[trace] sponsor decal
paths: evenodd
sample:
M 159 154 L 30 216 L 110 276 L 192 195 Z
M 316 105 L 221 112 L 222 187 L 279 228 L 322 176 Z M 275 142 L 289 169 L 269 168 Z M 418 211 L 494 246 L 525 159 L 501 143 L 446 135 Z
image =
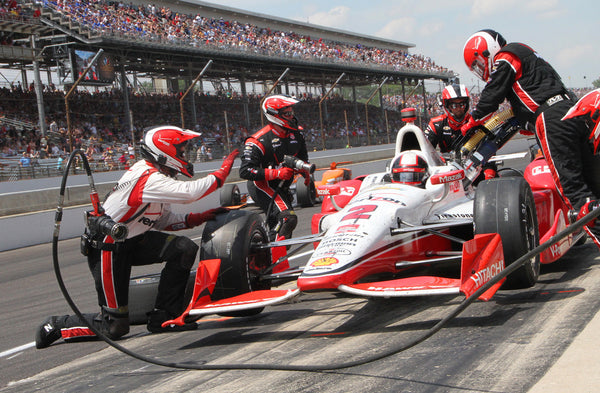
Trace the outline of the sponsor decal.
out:
M 337 228 L 335 233 L 337 234 L 339 233 L 356 232 L 356 230 L 361 226 L 354 224 L 350 224 L 346 225 L 343 225 Z
M 485 268 L 477 272 L 469 278 L 475 282 L 476 287 L 480 287 L 490 280 L 493 277 L 501 272 L 504 268 L 504 260 L 500 260 L 492 265 Z
M 144 225 L 152 227 L 155 225 L 156 221 L 157 220 L 152 220 L 146 217 L 143 217 L 139 219 L 138 222 Z
M 550 248 L 551 253 L 553 257 L 557 257 L 561 255 L 563 250 L 562 251 L 561 243 L 554 243 Z
M 339 259 L 332 257 L 324 257 L 318 259 L 311 263 L 311 267 L 329 266 L 339 263 Z
M 395 199 L 390 197 L 376 196 L 374 196 L 370 195 L 366 197 L 355 201 L 352 201 L 352 204 L 359 203 L 364 201 L 377 202 L 387 202 L 397 204 L 399 204 L 403 206 L 407 206 L 406 205 L 402 200 Z
M 337 255 L 349 255 L 351 254 L 350 250 L 343 248 L 328 248 L 328 249 L 321 251 L 316 252 L 314 256 L 327 256 L 331 257 Z
M 168 140 L 162 139 L 163 138 L 158 138 L 157 137 L 158 141 L 167 146 L 171 146 L 171 145 Z
M 464 177 L 464 172 L 458 172 L 460 173 L 456 173 L 444 176 L 444 175 L 439 176 L 440 182 L 443 183 L 447 183 L 455 181 L 460 180 Z
M 341 187 L 340 190 L 340 194 L 338 195 L 347 195 L 351 196 L 354 195 L 355 189 L 355 187 Z
M 550 170 L 548 165 L 539 165 L 541 166 L 537 166 L 532 169 L 532 175 L 536 176 L 542 174 L 546 173 L 550 173 Z
M 461 187 L 457 181 L 450 183 L 449 187 L 451 192 L 454 193 L 456 193 L 460 191 Z
M 465 218 L 473 218 L 473 214 L 471 213 L 457 213 L 451 214 L 443 213 L 441 214 L 435 214 L 435 217 L 439 219 L 446 219 Z

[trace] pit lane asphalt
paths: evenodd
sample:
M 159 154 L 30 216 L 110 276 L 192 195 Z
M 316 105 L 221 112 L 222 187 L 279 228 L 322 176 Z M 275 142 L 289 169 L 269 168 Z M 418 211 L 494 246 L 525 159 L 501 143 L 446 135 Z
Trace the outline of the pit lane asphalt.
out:
M 50 245 L 33 246 L 0 253 L 0 309 L 3 315 L 0 342 L 0 388 L 5 392 L 54 391 L 126 391 L 289 392 L 308 391 L 331 392 L 365 391 L 446 392 L 527 392 L 556 362 L 558 366 L 570 351 L 564 352 L 600 309 L 600 284 L 596 249 L 589 242 L 572 250 L 560 262 L 543 267 L 541 279 L 531 290 L 501 291 L 489 303 L 477 302 L 436 335 L 408 351 L 374 363 L 336 372 L 306 373 L 267 371 L 188 371 L 168 369 L 136 361 L 99 342 L 54 345 L 44 351 L 27 348 L 6 354 L 10 350 L 32 343 L 34 327 L 49 314 L 70 312 L 59 291 L 51 269 Z M 329 364 L 350 359 L 365 358 L 379 350 L 407 342 L 432 326 L 461 301 L 461 297 L 425 297 L 410 299 L 371 300 L 320 293 L 303 295 L 300 302 L 271 307 L 255 318 L 230 319 L 211 317 L 201 320 L 199 331 L 149 336 L 142 326 L 136 326 L 122 344 L 146 355 L 177 362 L 315 364 Z M 93 284 L 74 239 L 60 243 L 61 263 L 68 289 L 82 310 L 96 310 Z M 296 235 L 308 234 L 310 218 L 317 208 L 299 209 L 300 223 Z M 188 236 L 199 237 L 201 230 L 190 230 Z M 596 352 L 597 341 L 590 341 L 595 345 L 584 352 Z M 571 385 L 570 391 L 587 391 Z M 578 381 L 590 380 L 590 374 Z

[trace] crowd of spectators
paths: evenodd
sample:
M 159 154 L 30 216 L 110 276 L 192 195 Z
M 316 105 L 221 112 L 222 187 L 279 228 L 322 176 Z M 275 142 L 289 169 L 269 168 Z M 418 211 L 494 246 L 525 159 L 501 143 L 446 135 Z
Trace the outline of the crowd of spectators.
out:
M 0 158 L 21 158 L 24 151 L 32 160 L 61 157 L 67 155 L 72 147 L 84 150 L 90 160 L 100 163 L 103 169 L 113 169 L 127 165 L 134 154 L 133 147 L 143 133 L 144 128 L 160 124 L 181 125 L 179 94 L 160 94 L 132 93 L 129 98 L 134 130 L 129 129 L 123 107 L 122 93 L 118 90 L 111 90 L 92 92 L 85 90 L 75 92 L 70 103 L 70 112 L 72 135 L 68 135 L 63 91 L 45 89 L 44 96 L 47 130 L 46 135 L 42 136 L 37 126 L 37 114 L 36 97 L 34 91 L 16 86 L 11 89 L 0 87 L 0 118 L 17 119 L 28 126 L 20 128 L 5 122 L 0 122 Z M 387 143 L 394 140 L 395 131 L 402 126 L 398 109 L 405 107 L 416 107 L 420 116 L 421 127 L 425 126 L 429 118 L 443 113 L 440 103 L 439 93 L 431 92 L 424 100 L 422 95 L 413 94 L 404 101 L 402 96 L 385 95 L 383 99 L 385 112 L 376 107 L 369 108 L 368 132 L 363 105 L 355 104 L 335 94 L 326 100 L 322 135 L 318 104 L 320 98 L 304 93 L 295 111 L 303 129 L 310 150 L 321 149 L 325 139 L 329 143 L 337 143 L 336 147 L 355 146 L 366 143 L 367 138 L 372 138 L 371 143 Z M 262 126 L 263 120 L 259 110 L 261 95 L 251 94 L 245 99 L 237 94 L 212 94 L 196 92 L 194 98 L 197 116 L 195 125 L 188 126 L 203 134 L 189 154 L 191 161 L 218 158 L 229 148 L 240 147 L 248 136 Z M 590 89 L 577 89 L 576 93 L 581 96 Z M 473 103 L 477 103 L 478 95 L 472 94 Z
M 69 104 L 72 134 L 69 138 L 67 131 L 64 92 L 47 87 L 43 90 L 47 129 L 46 137 L 42 137 L 38 127 L 36 97 L 34 90 L 16 85 L 12 88 L 0 88 L 0 118 L 16 119 L 28 126 L 20 128 L 0 121 L 0 157 L 18 157 L 24 152 L 44 158 L 56 158 L 69 152 L 71 148 L 89 149 L 90 157 L 102 157 L 108 150 L 114 157 L 130 147 L 141 137 L 144 128 L 160 124 L 181 125 L 180 94 L 132 93 L 129 98 L 134 130 L 128 129 L 121 90 L 96 91 L 80 90 L 73 94 Z M 320 97 L 314 97 L 308 93 L 303 93 L 296 112 L 305 133 L 308 145 L 314 150 L 321 148 L 324 138 L 329 143 L 342 141 L 349 146 L 364 144 L 367 136 L 373 136 L 371 143 L 387 143 L 387 127 L 393 132 L 401 126 L 397 108 L 384 114 L 380 108 L 369 108 L 369 134 L 366 129 L 364 106 L 343 99 L 335 94 L 328 98 L 324 104 L 323 123 L 324 137 L 322 133 L 319 105 Z M 239 147 L 249 135 L 261 127 L 263 120 L 259 108 L 262 95 L 252 93 L 245 98 L 236 93 L 222 94 L 196 92 L 194 96 L 196 123 L 192 123 L 188 101 L 186 105 L 186 125 L 203 134 L 196 147 L 199 151 L 203 144 L 205 150 L 191 153 L 195 157 L 203 159 L 218 158 L 228 146 Z M 225 133 L 226 126 L 229 134 Z
M 12 158 L 22 167 L 35 166 L 38 161 L 48 158 L 62 159 L 74 148 L 82 149 L 90 161 L 95 162 L 98 168 L 108 170 L 127 167 L 135 157 L 134 146 L 146 127 L 161 124 L 181 125 L 180 93 L 160 94 L 137 91 L 129 95 L 132 125 L 129 129 L 129 113 L 125 113 L 122 91 L 109 88 L 81 89 L 73 94 L 70 103 L 71 134 L 67 134 L 65 93 L 52 85 L 44 87 L 43 99 L 48 129 L 44 136 L 39 130 L 36 97 L 33 85 L 23 86 L 19 82 L 9 88 L 0 88 L 0 118 L 17 119 L 24 127 L 0 121 L 0 158 Z M 141 39 L 158 40 L 188 45 L 205 45 L 268 52 L 272 55 L 366 63 L 418 70 L 446 72 L 429 58 L 400 51 L 391 51 L 326 41 L 288 32 L 277 31 L 248 24 L 174 12 L 168 8 L 153 5 L 139 6 L 104 0 L 44 0 L 38 2 L 40 6 L 51 7 L 104 34 L 129 34 Z M 321 97 L 302 92 L 296 111 L 310 150 L 320 149 L 327 143 L 337 143 L 336 147 L 361 145 L 368 141 L 373 144 L 393 142 L 395 131 L 402 126 L 398 108 L 417 107 L 421 127 L 425 126 L 429 118 L 442 113 L 439 92 L 431 92 L 424 97 L 418 94 L 401 95 L 385 94 L 382 98 L 383 108 L 369 108 L 368 126 L 363 107 L 334 94 L 325 101 L 323 121 L 318 104 Z M 193 123 L 187 101 L 186 125 L 203 134 L 188 154 L 191 161 L 218 158 L 228 149 L 242 146 L 245 138 L 262 126 L 263 120 L 259 108 L 261 94 L 250 94 L 245 98 L 233 91 L 208 94 L 201 91 L 194 93 L 196 119 Z M 0 18 L 4 13 L 19 17 L 25 14 L 16 0 L 0 0 Z M 3 37 L 3 43 L 10 45 L 10 37 Z M 479 97 L 472 95 L 473 106 Z M 39 9 L 35 9 L 33 17 L 39 16 Z M 588 90 L 576 91 L 581 96 Z
M 338 61 L 392 67 L 397 70 L 449 72 L 447 68 L 438 65 L 429 57 L 404 51 L 397 51 L 330 41 L 321 38 L 298 34 L 291 31 L 282 31 L 235 21 L 176 12 L 168 7 L 152 5 L 140 6 L 116 1 L 98 0 L 83 1 L 77 0 L 38 0 L 45 7 L 50 7 L 83 25 L 107 35 L 126 35 L 141 39 L 175 44 L 210 47 L 230 50 L 234 49 L 278 56 L 286 56 L 307 60 Z

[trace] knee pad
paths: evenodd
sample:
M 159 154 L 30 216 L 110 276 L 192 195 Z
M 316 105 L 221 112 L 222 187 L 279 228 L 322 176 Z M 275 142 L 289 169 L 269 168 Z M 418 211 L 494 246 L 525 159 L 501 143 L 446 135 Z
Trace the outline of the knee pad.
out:
M 298 220 L 297 216 L 293 210 L 286 210 L 279 213 L 278 218 L 279 222 L 278 225 L 279 227 L 278 232 L 279 236 L 286 238 L 290 238 L 294 229 L 297 225 Z

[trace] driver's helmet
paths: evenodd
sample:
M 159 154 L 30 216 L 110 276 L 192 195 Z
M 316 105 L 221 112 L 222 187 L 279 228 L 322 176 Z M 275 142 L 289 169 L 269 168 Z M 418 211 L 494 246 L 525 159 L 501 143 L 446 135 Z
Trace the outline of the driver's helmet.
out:
M 147 130 L 140 145 L 140 151 L 143 158 L 153 163 L 158 164 L 162 172 L 174 178 L 179 173 L 191 178 L 194 172 L 193 165 L 185 159 L 185 150 L 188 140 L 202 136 L 199 133 L 172 126 L 158 126 Z
M 463 50 L 464 60 L 467 67 L 476 75 L 485 82 L 487 82 L 491 74 L 495 56 L 506 43 L 505 39 L 501 35 L 495 31 L 490 29 L 485 29 L 478 32 L 469 37 L 464 46 Z
M 422 153 L 417 151 L 405 151 L 393 161 L 391 169 L 391 177 L 393 183 L 398 183 L 421 187 L 423 188 L 428 177 L 428 164 Z
M 268 121 L 281 127 L 294 130 L 298 130 L 298 122 L 291 107 L 300 101 L 287 95 L 273 95 L 265 98 L 262 104 L 262 109 Z
M 456 129 L 461 126 L 465 122 L 467 112 L 468 114 L 470 99 L 470 95 L 468 90 L 464 84 L 453 84 L 445 87 L 442 93 L 442 105 L 448 116 L 448 122 L 453 129 Z
M 600 139 L 600 89 L 596 89 L 586 94 L 572 107 L 571 107 L 562 120 L 570 119 L 575 117 L 584 116 L 585 121 L 591 131 L 590 135 L 590 139 L 596 140 Z

